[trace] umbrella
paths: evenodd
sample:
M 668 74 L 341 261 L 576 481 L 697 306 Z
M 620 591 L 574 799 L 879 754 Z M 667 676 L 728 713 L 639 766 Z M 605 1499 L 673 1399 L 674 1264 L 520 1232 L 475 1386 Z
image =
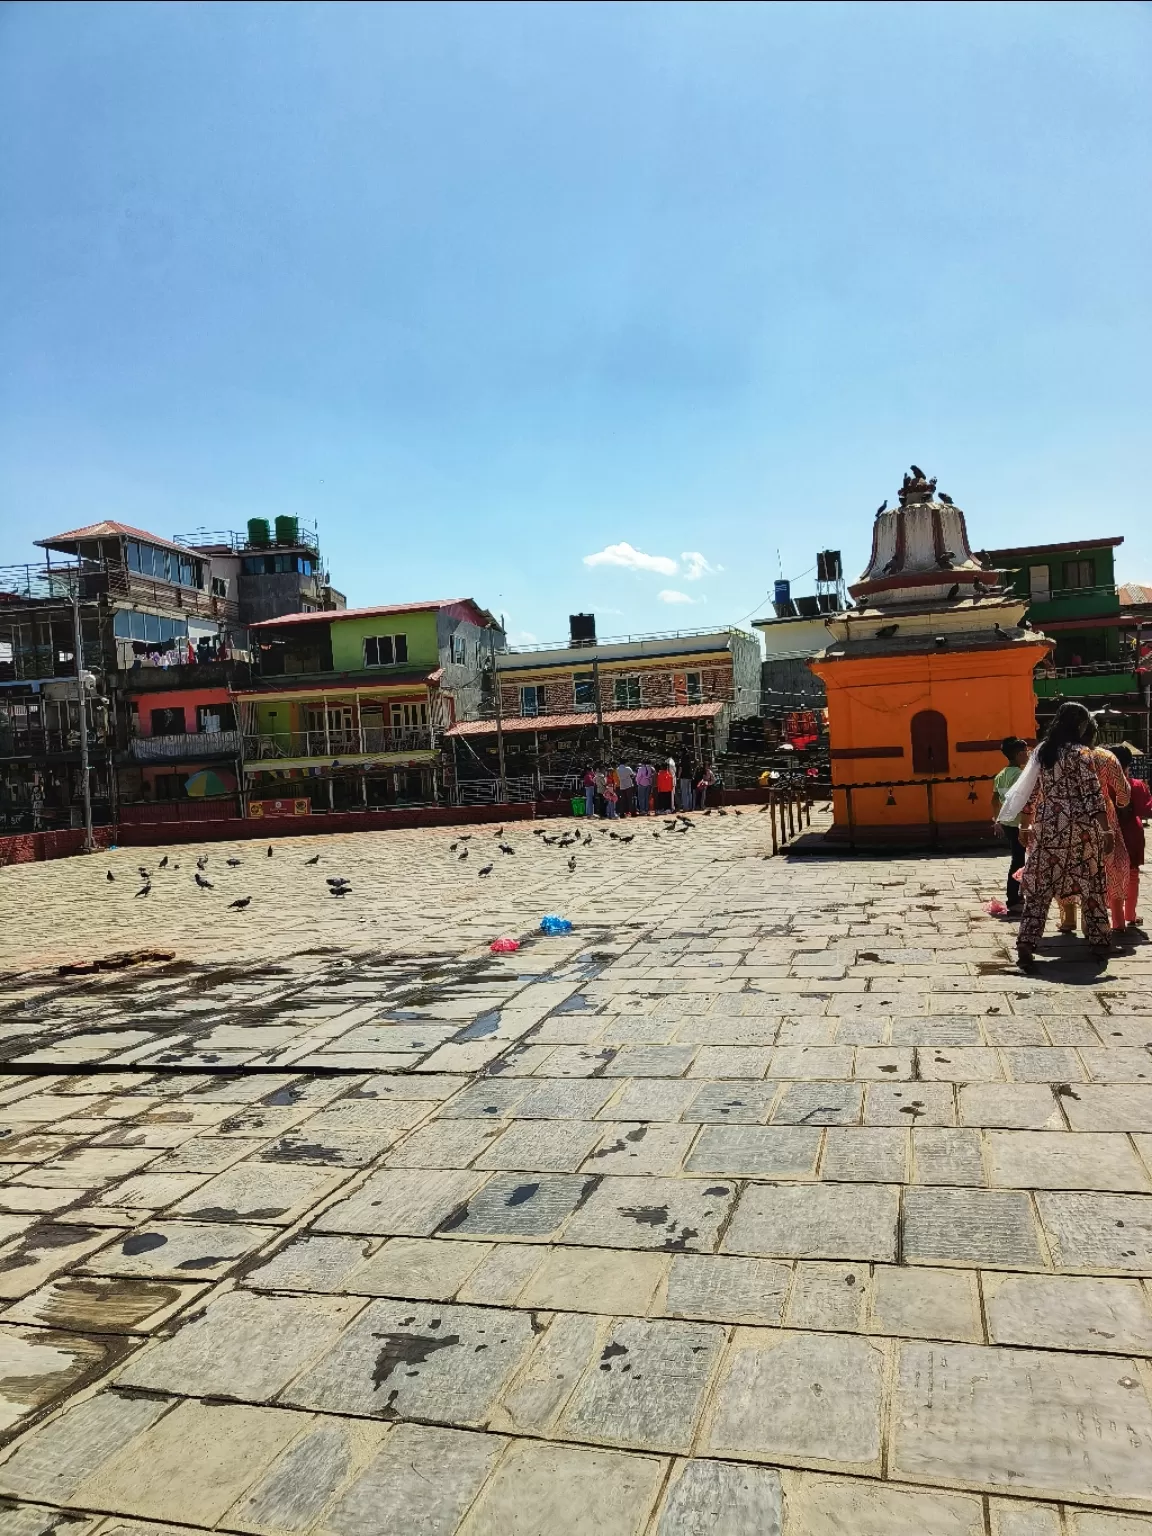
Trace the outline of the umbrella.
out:
M 185 781 L 185 788 L 189 797 L 207 797 L 232 794 L 236 788 L 234 778 L 230 775 L 223 776 L 212 770 L 205 769 L 194 774 Z

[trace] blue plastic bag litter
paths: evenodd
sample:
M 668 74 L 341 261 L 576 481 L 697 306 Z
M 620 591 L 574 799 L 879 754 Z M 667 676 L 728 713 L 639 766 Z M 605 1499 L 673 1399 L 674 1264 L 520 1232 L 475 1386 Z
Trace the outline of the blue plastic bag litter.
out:
M 546 915 L 540 920 L 540 930 L 547 935 L 556 935 L 571 932 L 573 925 L 571 921 L 557 915 Z

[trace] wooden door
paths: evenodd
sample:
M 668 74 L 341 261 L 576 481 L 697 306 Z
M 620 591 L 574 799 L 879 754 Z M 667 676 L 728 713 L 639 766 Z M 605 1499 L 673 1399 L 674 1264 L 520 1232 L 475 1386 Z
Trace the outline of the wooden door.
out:
M 912 717 L 911 732 L 913 771 L 917 774 L 938 774 L 947 773 L 949 766 L 948 726 L 945 716 L 936 710 L 923 710 Z

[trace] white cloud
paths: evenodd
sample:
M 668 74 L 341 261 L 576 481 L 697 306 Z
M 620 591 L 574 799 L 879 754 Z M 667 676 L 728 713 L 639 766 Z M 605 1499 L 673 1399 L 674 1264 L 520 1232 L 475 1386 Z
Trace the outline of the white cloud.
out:
M 669 576 L 676 575 L 679 569 L 677 561 L 667 556 L 647 554 L 636 549 L 625 541 L 607 547 L 596 553 L 583 557 L 583 563 L 590 567 L 603 566 L 612 566 L 641 571 L 647 571 Z
M 692 605 L 705 602 L 705 597 L 694 598 L 683 592 L 673 589 L 663 589 L 657 595 L 660 601 L 670 604 L 688 604 Z
M 537 643 L 538 638 L 536 634 L 528 630 L 523 630 L 515 631 L 509 638 L 510 643 L 515 644 L 532 644 Z
M 704 575 L 716 574 L 724 570 L 722 566 L 712 564 L 699 552 L 683 552 L 680 559 L 684 562 L 683 575 L 684 579 L 688 581 L 700 580 Z

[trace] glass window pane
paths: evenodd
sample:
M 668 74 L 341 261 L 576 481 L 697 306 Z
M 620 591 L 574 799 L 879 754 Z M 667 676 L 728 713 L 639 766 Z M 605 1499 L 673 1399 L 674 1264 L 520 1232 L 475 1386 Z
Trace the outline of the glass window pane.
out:
M 394 659 L 396 663 L 402 663 L 406 662 L 408 657 L 406 635 L 399 634 L 394 637 Z
M 118 610 L 114 616 L 114 633 L 117 638 L 123 638 L 127 639 L 131 637 L 131 614 L 124 610 Z
M 144 614 L 144 638 L 146 642 L 160 642 L 160 621 L 158 615 Z
M 365 637 L 364 642 L 364 663 L 366 667 L 376 667 L 379 663 L 378 640 L 374 637 Z
M 576 709 L 586 709 L 595 707 L 596 699 L 594 674 L 590 672 L 574 673 L 574 703 Z
M 136 540 L 129 540 L 127 543 L 127 562 L 130 569 L 136 571 L 140 571 L 141 567 L 141 551 L 140 546 Z

